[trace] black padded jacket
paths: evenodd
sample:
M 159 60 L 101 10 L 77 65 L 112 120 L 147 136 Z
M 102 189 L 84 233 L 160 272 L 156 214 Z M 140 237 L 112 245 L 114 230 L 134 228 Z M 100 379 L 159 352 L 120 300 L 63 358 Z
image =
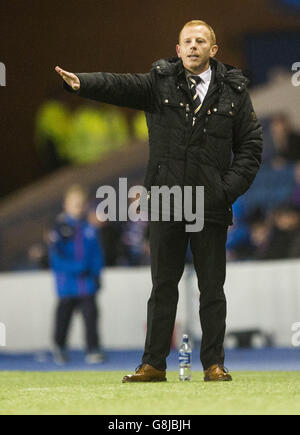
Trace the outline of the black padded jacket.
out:
M 106 103 L 133 108 L 145 111 L 149 134 L 150 155 L 144 185 L 150 191 L 152 185 L 167 186 L 204 186 L 205 221 L 228 226 L 232 223 L 232 203 L 249 188 L 255 178 L 261 162 L 262 148 L 262 130 L 255 114 L 247 88 L 247 80 L 240 70 L 211 58 L 212 78 L 207 94 L 195 120 L 193 114 L 192 98 L 187 82 L 184 68 L 181 59 L 175 58 L 162 59 L 154 63 L 149 73 L 141 74 L 89 73 L 76 73 L 81 83 L 79 91 L 74 91 L 64 82 L 64 87 L 69 91 L 83 97 Z

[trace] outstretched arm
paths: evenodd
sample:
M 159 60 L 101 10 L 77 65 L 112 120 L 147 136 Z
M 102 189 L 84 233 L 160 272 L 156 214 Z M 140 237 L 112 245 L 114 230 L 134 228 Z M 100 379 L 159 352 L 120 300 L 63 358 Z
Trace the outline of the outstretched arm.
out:
M 151 111 L 155 105 L 155 94 L 152 83 L 152 78 L 150 73 L 144 74 L 125 74 L 105 73 L 101 72 L 95 73 L 72 73 L 64 70 L 57 66 L 55 70 L 64 79 L 64 87 L 69 91 L 77 94 L 83 97 L 110 104 L 127 107 L 140 110 Z

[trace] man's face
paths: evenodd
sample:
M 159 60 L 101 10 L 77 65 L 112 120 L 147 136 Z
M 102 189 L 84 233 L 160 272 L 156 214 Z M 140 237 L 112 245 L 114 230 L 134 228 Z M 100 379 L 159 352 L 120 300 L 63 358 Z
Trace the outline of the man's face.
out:
M 211 40 L 211 35 L 209 29 L 202 25 L 191 25 L 183 28 L 179 43 L 176 47 L 178 57 L 182 59 L 183 64 L 185 68 L 195 74 L 200 74 L 208 68 L 210 57 L 214 57 L 218 50 L 218 46 L 213 44 Z
M 71 192 L 65 199 L 64 206 L 65 212 L 69 214 L 71 216 L 76 219 L 80 219 L 83 215 L 85 211 L 86 205 L 86 200 L 84 196 L 84 195 L 79 192 Z

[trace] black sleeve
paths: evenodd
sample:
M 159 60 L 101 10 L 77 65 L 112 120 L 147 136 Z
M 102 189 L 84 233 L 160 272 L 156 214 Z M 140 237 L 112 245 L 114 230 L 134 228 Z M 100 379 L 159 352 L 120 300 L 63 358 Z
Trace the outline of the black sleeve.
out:
M 98 72 L 96 73 L 76 73 L 76 75 L 80 81 L 80 89 L 76 92 L 64 82 L 64 88 L 68 91 L 82 97 L 92 99 L 100 102 L 147 111 L 151 111 L 155 104 L 155 93 L 153 90 L 153 86 L 151 73 L 143 74 L 121 74 Z
M 261 163 L 263 144 L 262 133 L 262 129 L 256 117 L 248 91 L 244 91 L 236 118 L 234 122 L 233 131 L 233 145 L 232 147 L 234 156 L 231 167 L 223 176 L 223 183 L 225 192 L 227 196 L 228 202 L 232 204 L 239 196 L 246 192 L 253 182 Z

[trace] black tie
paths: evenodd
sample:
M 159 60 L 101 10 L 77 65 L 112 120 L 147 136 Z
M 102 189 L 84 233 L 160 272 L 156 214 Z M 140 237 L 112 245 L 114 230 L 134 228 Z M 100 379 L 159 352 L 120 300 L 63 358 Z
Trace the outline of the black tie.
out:
M 202 104 L 196 88 L 199 83 L 201 82 L 201 78 L 198 76 L 191 75 L 188 77 L 190 82 L 190 86 L 193 102 L 194 114 L 196 115 L 200 109 Z

